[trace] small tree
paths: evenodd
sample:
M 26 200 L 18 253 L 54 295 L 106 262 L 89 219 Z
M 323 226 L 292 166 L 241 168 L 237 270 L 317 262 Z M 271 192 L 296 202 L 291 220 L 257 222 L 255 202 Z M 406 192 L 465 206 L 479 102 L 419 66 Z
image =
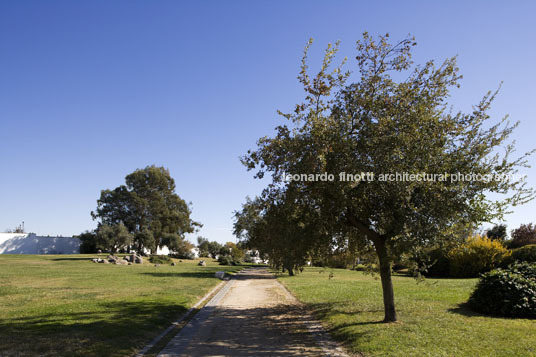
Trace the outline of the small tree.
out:
M 208 252 L 213 259 L 216 259 L 219 253 L 222 248 L 222 245 L 215 241 L 210 241 L 207 248 L 208 250 Z
M 97 247 L 97 240 L 95 231 L 86 231 L 77 236 L 81 243 L 80 246 L 80 253 L 83 254 L 95 253 L 98 251 L 99 247 Z
M 199 251 L 199 256 L 202 257 L 209 257 L 209 247 L 210 243 L 209 240 L 200 236 L 197 239 L 198 244 L 197 247 Z
M 111 254 L 115 254 L 119 249 L 125 248 L 132 243 L 132 235 L 128 231 L 126 227 L 122 223 L 118 223 L 120 224 L 110 225 L 104 224 L 99 226 L 97 230 L 96 235 L 97 246 L 107 247 L 106 248 Z
M 512 231 L 511 234 L 512 239 L 509 243 L 509 248 L 518 248 L 527 245 L 532 244 L 536 244 L 536 227 L 531 223 L 527 224 L 523 224 L 518 228 Z
M 493 240 L 497 240 L 503 242 L 505 241 L 507 234 L 507 226 L 503 224 L 499 224 L 501 225 L 496 225 L 492 228 L 487 231 L 486 230 L 486 235 L 489 239 Z

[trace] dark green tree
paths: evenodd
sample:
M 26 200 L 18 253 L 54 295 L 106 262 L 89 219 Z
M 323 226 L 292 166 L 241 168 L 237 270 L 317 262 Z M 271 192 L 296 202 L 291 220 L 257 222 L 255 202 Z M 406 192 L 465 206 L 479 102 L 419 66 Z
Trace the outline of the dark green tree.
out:
M 124 224 L 119 223 L 113 225 L 103 224 L 98 227 L 96 233 L 96 242 L 98 247 L 104 247 L 112 254 L 114 254 L 120 249 L 126 248 L 128 246 L 132 243 L 132 236 Z
M 197 239 L 198 245 L 197 243 L 197 247 L 199 251 L 199 256 L 202 257 L 209 257 L 209 247 L 210 243 L 209 240 L 203 237 L 199 236 Z
M 216 259 L 219 253 L 222 248 L 222 245 L 215 241 L 211 241 L 210 243 L 209 241 L 208 247 L 207 247 L 209 255 L 214 259 Z
M 145 227 L 140 231 L 135 232 L 134 239 L 134 243 L 138 252 L 142 252 L 144 248 L 149 249 L 147 250 L 152 251 L 156 249 L 156 241 L 152 232 L 147 228 Z
M 286 271 L 292 276 L 304 266 L 311 253 L 328 249 L 328 246 L 335 242 L 328 239 L 319 219 L 318 211 L 306 205 L 300 205 L 298 198 L 288 191 L 271 189 L 273 190 L 265 190 L 264 195 L 253 200 L 248 198 L 241 211 L 235 213 L 234 233 L 247 247 L 258 250 L 261 256 L 267 256 L 271 264 L 274 268 Z
M 308 74 L 307 54 L 311 41 L 306 48 L 299 77 L 306 93 L 305 101 L 297 105 L 293 113 L 283 114 L 291 123 L 277 127 L 275 136 L 259 139 L 257 150 L 248 152 L 242 161 L 250 169 L 258 169 L 256 178 L 271 172 L 274 185 L 287 185 L 320 209 L 324 221 L 334 226 L 347 226 L 359 231 L 361 237 L 372 244 L 378 257 L 386 322 L 397 321 L 391 272 L 394 258 L 449 238 L 449 228 L 455 224 L 486 222 L 501 218 L 510 205 L 517 205 L 531 200 L 535 194 L 522 180 L 514 178 L 508 180 L 496 179 L 515 173 L 518 168 L 527 166 L 526 158 L 530 153 L 511 159 L 515 147 L 508 140 L 516 125 L 511 126 L 505 118 L 491 124 L 488 111 L 497 93 L 489 93 L 468 113 L 452 113 L 447 102 L 451 88 L 458 86 L 460 77 L 455 58 L 449 58 L 437 67 L 433 60 L 416 67 L 411 60 L 412 47 L 416 44 L 413 38 L 391 43 L 388 35 L 375 39 L 366 33 L 357 45 L 355 82 L 349 84 L 350 73 L 343 71 L 341 66 L 329 70 L 339 45 L 328 47 L 320 70 L 313 78 Z M 334 180 L 288 180 L 287 174 L 327 174 L 334 174 Z M 396 179 L 397 175 L 427 173 L 428 179 Z M 482 175 L 490 179 L 460 179 L 459 174 Z M 504 194 L 502 201 L 488 201 L 488 193 Z M 357 178 L 340 177 L 340 173 L 357 174 Z
M 96 232 L 94 231 L 86 231 L 75 237 L 80 240 L 80 253 L 83 254 L 95 253 L 100 249 L 97 245 Z
M 503 224 L 499 224 L 486 231 L 486 236 L 491 239 L 494 240 L 505 241 L 507 234 L 507 226 Z
M 97 209 L 92 214 L 93 219 L 99 220 L 100 224 L 114 224 L 123 223 L 134 236 L 135 247 L 140 251 L 146 248 L 152 251 L 158 247 L 170 244 L 177 247 L 180 240 L 184 239 L 185 234 L 194 232 L 201 225 L 190 218 L 191 212 L 189 205 L 175 193 L 175 183 L 168 170 L 162 167 L 149 166 L 143 169 L 139 169 L 125 177 L 126 184 L 118 187 L 113 190 L 103 190 L 97 204 Z

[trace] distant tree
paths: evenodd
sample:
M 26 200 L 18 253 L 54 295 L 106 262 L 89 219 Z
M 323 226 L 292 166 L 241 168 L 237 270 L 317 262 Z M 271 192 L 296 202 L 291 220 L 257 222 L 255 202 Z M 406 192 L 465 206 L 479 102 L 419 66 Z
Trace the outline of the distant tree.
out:
M 226 245 L 229 249 L 230 251 L 230 255 L 235 262 L 239 262 L 243 261 L 245 254 L 245 252 L 236 244 L 232 242 L 227 242 Z
M 504 241 L 506 239 L 507 233 L 507 226 L 503 224 L 499 224 L 501 225 L 496 225 L 490 229 L 486 231 L 486 235 L 489 239 L 494 240 Z
M 208 250 L 208 252 L 211 258 L 216 259 L 222 248 L 222 245 L 219 243 L 215 241 L 210 241 L 207 248 Z
M 139 169 L 125 177 L 126 184 L 118 187 L 113 190 L 103 190 L 97 204 L 97 209 L 90 215 L 102 224 L 111 225 L 122 223 L 127 227 L 128 231 L 134 235 L 134 242 L 136 249 L 142 251 L 144 247 L 150 251 L 168 244 L 179 245 L 179 241 L 184 239 L 185 234 L 194 232 L 201 224 L 190 219 L 191 211 L 189 205 L 175 193 L 175 183 L 168 170 L 162 167 L 149 166 L 143 169 Z
M 316 210 L 311 210 L 307 205 L 299 204 L 295 197 L 288 191 L 265 190 L 264 195 L 253 200 L 248 198 L 241 211 L 235 213 L 234 233 L 246 246 L 259 251 L 261 255 L 266 255 L 270 263 L 274 268 L 286 271 L 292 276 L 303 267 L 312 252 L 326 251 L 333 240 L 328 240 Z
M 209 247 L 210 243 L 209 240 L 200 236 L 197 239 L 198 245 L 197 243 L 197 247 L 199 250 L 199 256 L 202 257 L 209 257 Z
M 177 245 L 173 247 L 173 256 L 180 259 L 194 259 L 194 254 L 192 251 L 195 247 L 196 246 L 187 240 L 179 240 Z
M 520 167 L 527 167 L 528 153 L 512 159 L 514 147 L 509 138 L 517 124 L 510 125 L 506 118 L 489 124 L 489 109 L 497 93 L 490 92 L 468 113 L 455 113 L 448 110 L 449 91 L 459 85 L 460 76 L 455 57 L 447 59 L 437 67 L 433 60 L 416 67 L 411 58 L 412 47 L 417 44 L 412 37 L 392 43 L 388 35 L 375 38 L 366 33 L 357 43 L 355 82 L 349 84 L 350 73 L 331 65 L 339 45 L 329 45 L 319 71 L 310 77 L 307 58 L 310 42 L 306 47 L 299 76 L 305 92 L 305 99 L 296 105 L 293 111 L 283 115 L 290 124 L 278 126 L 274 137 L 264 137 L 259 140 L 257 150 L 249 151 L 242 161 L 248 169 L 257 169 L 256 177 L 261 178 L 267 173 L 272 175 L 272 186 L 285 186 L 293 189 L 314 207 L 318 207 L 324 221 L 331 226 L 346 226 L 359 231 L 359 236 L 373 245 L 378 256 L 386 323 L 397 320 L 392 279 L 392 264 L 396 257 L 434 244 L 448 238 L 448 228 L 456 223 L 487 222 L 502 218 L 508 207 L 525 203 L 534 198 L 534 192 L 524 181 L 513 176 Z M 288 175 L 334 175 L 334 180 L 288 180 Z M 423 179 L 396 179 L 396 174 L 418 175 L 424 173 L 431 175 Z M 490 193 L 501 193 L 505 199 L 501 201 L 490 201 Z M 359 174 L 363 179 L 340 177 L 341 173 Z M 457 176 L 466 174 L 488 179 L 462 179 Z M 361 173 L 370 173 L 374 176 L 362 177 Z M 443 173 L 450 175 L 442 180 Z
M 218 255 L 221 256 L 225 256 L 230 255 L 231 251 L 231 248 L 226 244 L 222 244 L 224 245 L 220 245 L 220 250 L 218 251 Z
M 511 232 L 511 240 L 508 244 L 510 248 L 518 248 L 527 245 L 532 244 L 536 244 L 536 227 L 531 223 L 527 224 L 522 224 L 519 228 L 515 229 Z
M 86 231 L 77 236 L 81 243 L 80 246 L 80 253 L 83 254 L 95 253 L 98 251 L 99 247 L 97 247 L 97 244 L 96 233 L 93 229 L 93 231 Z
M 119 223 L 113 225 L 103 224 L 99 226 L 96 232 L 96 245 L 104 247 L 112 254 L 114 254 L 120 249 L 126 248 L 128 246 L 132 243 L 132 235 L 128 231 L 126 227 L 123 223 Z

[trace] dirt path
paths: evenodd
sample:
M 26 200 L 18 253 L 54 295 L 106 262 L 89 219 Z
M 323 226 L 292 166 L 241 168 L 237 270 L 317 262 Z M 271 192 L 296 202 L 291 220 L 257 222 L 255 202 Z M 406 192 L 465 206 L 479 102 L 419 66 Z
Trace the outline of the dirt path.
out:
M 248 269 L 229 282 L 170 342 L 158 356 L 310 356 L 341 355 L 340 351 L 335 351 L 333 346 L 326 345 L 326 336 L 313 324 L 292 295 L 287 292 L 266 269 Z

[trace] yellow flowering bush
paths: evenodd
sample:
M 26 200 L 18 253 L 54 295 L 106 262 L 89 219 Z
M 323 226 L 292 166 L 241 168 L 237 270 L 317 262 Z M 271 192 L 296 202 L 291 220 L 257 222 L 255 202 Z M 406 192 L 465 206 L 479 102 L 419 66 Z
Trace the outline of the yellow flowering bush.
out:
M 504 259 L 508 258 L 512 253 L 502 245 L 502 243 L 496 240 L 491 240 L 485 236 L 475 235 L 470 237 L 461 245 L 449 251 L 448 256 L 450 263 L 450 275 L 457 277 L 477 277 L 479 274 L 484 273 L 498 267 Z

